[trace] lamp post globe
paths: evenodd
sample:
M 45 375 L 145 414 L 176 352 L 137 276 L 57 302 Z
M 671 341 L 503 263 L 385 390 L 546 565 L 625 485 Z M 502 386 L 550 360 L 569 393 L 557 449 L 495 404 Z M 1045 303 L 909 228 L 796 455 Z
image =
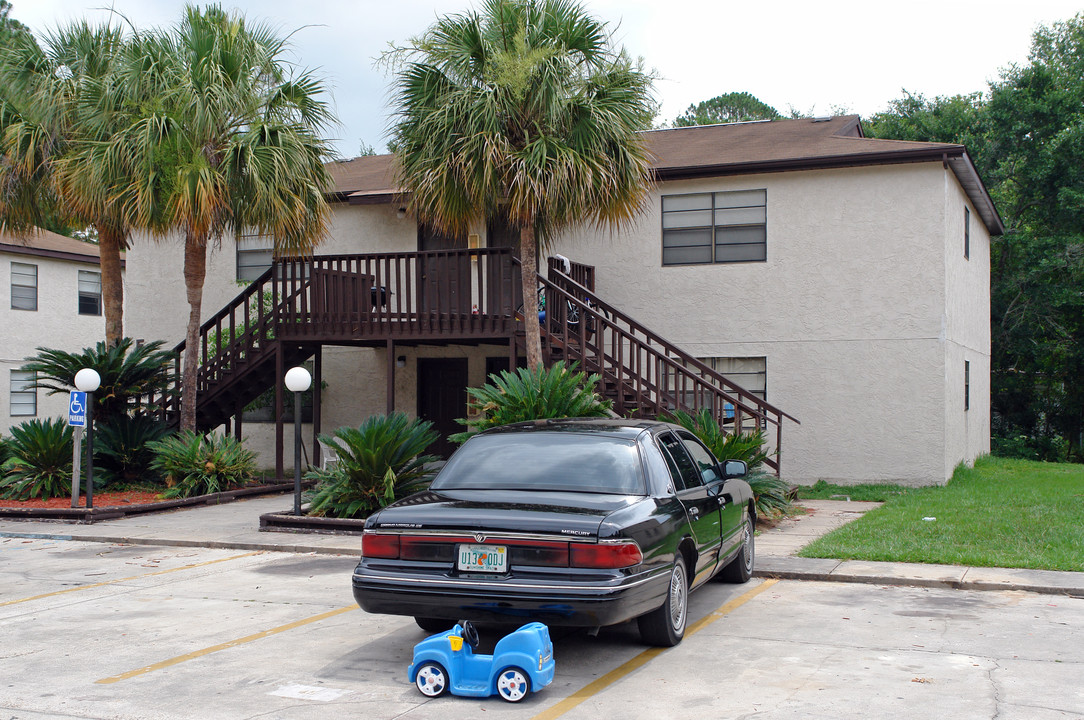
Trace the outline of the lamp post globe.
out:
M 307 391 L 311 384 L 311 375 L 307 369 L 303 367 L 298 366 L 292 368 L 285 373 L 285 383 L 287 388 L 294 393 Z
M 77 389 L 83 392 L 94 392 L 99 388 L 101 380 L 99 373 L 91 368 L 82 368 L 76 374 L 74 380 L 74 384 Z

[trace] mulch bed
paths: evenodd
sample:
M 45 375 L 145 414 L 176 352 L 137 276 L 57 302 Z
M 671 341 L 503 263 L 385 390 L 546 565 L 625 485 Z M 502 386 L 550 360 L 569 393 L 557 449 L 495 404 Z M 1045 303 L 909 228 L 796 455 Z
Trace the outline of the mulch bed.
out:
M 293 491 L 293 482 L 272 482 L 267 484 L 251 485 L 232 490 L 194 497 L 164 500 L 157 493 L 136 491 L 94 493 L 93 508 L 86 508 L 84 496 L 80 496 L 79 506 L 72 508 L 70 495 L 48 500 L 16 501 L 0 500 L 0 520 L 47 520 L 65 522 L 87 523 L 199 505 L 211 505 L 227 503 L 245 497 L 268 494 L 282 494 Z
M 93 497 L 93 503 L 95 507 L 121 507 L 146 504 L 157 502 L 162 499 L 158 493 L 142 491 L 125 491 L 123 492 L 96 492 Z M 22 500 L 16 500 L 0 499 L 0 507 L 9 508 L 71 508 L 71 496 L 62 496 L 44 500 L 40 499 Z M 86 507 L 86 496 L 81 494 L 76 507 Z

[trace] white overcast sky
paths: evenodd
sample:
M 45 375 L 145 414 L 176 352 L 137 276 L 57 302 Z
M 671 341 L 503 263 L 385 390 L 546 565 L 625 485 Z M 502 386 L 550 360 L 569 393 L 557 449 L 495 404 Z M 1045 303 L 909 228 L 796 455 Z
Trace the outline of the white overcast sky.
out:
M 885 109 L 889 101 L 901 96 L 901 88 L 931 97 L 984 90 L 1004 66 L 1026 61 L 1032 33 L 1039 26 L 1070 18 L 1082 9 L 1079 0 L 985 0 L 825 2 L 791 0 L 586 0 L 587 9 L 616 28 L 615 38 L 661 77 L 655 86 L 662 106 L 656 122 L 671 121 L 693 103 L 727 92 L 747 91 L 786 114 L 789 108 L 827 114 L 836 106 L 867 116 Z M 363 141 L 384 153 L 389 77 L 373 61 L 391 42 L 400 43 L 424 30 L 438 15 L 470 8 L 468 0 L 223 0 L 223 6 L 267 22 L 285 33 L 292 32 L 297 63 L 319 71 L 329 84 L 340 123 L 336 144 L 343 157 L 356 156 Z M 39 33 L 80 16 L 104 22 L 110 5 L 140 28 L 170 25 L 178 19 L 184 3 L 173 0 L 12 0 L 11 16 Z

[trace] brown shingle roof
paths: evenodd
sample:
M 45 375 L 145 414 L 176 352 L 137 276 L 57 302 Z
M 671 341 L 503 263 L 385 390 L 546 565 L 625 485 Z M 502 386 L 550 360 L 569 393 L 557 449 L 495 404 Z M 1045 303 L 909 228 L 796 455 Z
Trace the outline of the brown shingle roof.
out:
M 648 131 L 645 136 L 654 159 L 653 166 L 659 180 L 821 168 L 846 167 L 915 162 L 943 161 L 952 169 L 987 228 L 994 235 L 1003 234 L 1004 226 L 963 145 L 863 138 L 858 115 L 822 119 L 800 119 L 713 125 Z M 393 180 L 392 155 L 363 157 L 330 166 L 335 183 L 335 195 L 355 203 L 391 202 L 401 196 Z
M 60 235 L 43 229 L 39 229 L 24 237 L 5 232 L 0 234 L 0 252 L 55 258 L 95 264 L 101 263 L 98 245 Z M 122 252 L 121 258 L 123 263 L 124 256 Z

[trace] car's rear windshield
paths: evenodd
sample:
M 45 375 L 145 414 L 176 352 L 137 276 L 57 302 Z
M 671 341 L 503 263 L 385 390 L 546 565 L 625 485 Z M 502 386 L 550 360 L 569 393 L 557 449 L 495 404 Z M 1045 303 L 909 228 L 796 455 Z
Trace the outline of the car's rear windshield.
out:
M 623 438 L 565 432 L 539 432 L 484 435 L 473 438 L 455 453 L 430 486 L 435 490 L 470 489 L 499 489 L 585 492 L 611 494 L 645 494 L 645 481 L 636 442 Z

